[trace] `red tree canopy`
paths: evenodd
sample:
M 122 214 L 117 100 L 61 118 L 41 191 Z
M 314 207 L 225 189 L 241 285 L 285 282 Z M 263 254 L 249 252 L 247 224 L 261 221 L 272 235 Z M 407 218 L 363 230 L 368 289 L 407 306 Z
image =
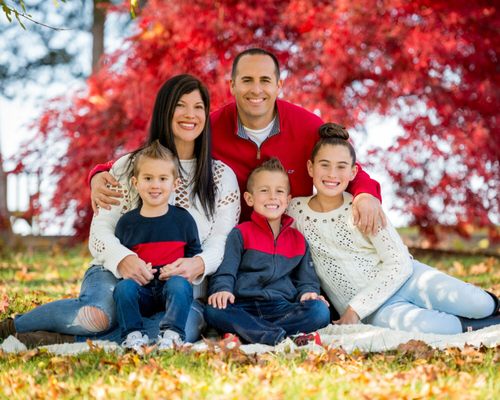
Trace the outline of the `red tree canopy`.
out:
M 370 113 L 397 117 L 405 132 L 385 153 L 372 153 L 373 160 L 384 163 L 393 180 L 402 210 L 411 215 L 411 221 L 430 233 L 438 223 L 471 224 L 491 227 L 493 215 L 499 215 L 498 195 L 500 142 L 498 129 L 499 79 L 500 18 L 493 1 L 419 1 L 403 0 L 325 1 L 311 0 L 271 1 L 180 1 L 172 2 L 150 0 L 135 21 L 136 33 L 128 39 L 123 50 L 105 57 L 101 71 L 90 77 L 86 91 L 53 102 L 39 119 L 37 137 L 20 159 L 37 165 L 56 178 L 56 188 L 51 205 L 61 215 L 69 210 L 77 212 L 76 231 L 86 237 L 92 213 L 85 178 L 93 164 L 115 158 L 144 142 L 155 94 L 160 84 L 174 74 L 187 72 L 199 76 L 211 90 L 213 110 L 230 99 L 227 82 L 232 60 L 238 52 L 251 46 L 263 47 L 276 53 L 283 66 L 285 76 L 284 97 L 311 110 L 318 110 L 325 121 L 335 121 L 351 127 L 360 127 Z M 55 143 L 63 144 L 65 154 L 50 164 L 45 163 Z

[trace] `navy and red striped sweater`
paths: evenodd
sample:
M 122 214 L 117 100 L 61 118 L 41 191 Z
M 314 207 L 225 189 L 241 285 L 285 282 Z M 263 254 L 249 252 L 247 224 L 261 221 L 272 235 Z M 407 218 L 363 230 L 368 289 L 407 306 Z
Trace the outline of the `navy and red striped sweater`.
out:
M 314 269 L 306 240 L 299 231 L 291 227 L 293 219 L 285 214 L 281 218 L 282 228 L 276 239 L 266 219 L 254 211 L 250 221 L 242 223 L 235 227 L 229 235 L 226 242 L 224 259 L 215 274 L 210 277 L 209 286 L 209 295 L 222 291 L 227 291 L 233 293 L 237 300 L 270 300 L 285 299 L 289 301 L 299 301 L 302 294 L 309 292 L 319 293 L 320 289 L 319 280 Z
M 169 205 L 168 212 L 160 217 L 145 217 L 141 215 L 139 208 L 129 211 L 120 218 L 115 229 L 115 234 L 122 244 L 136 253 L 145 263 L 151 263 L 153 267 L 161 267 L 183 257 L 192 257 L 201 252 L 201 247 L 196 224 L 192 216 L 184 208 Z

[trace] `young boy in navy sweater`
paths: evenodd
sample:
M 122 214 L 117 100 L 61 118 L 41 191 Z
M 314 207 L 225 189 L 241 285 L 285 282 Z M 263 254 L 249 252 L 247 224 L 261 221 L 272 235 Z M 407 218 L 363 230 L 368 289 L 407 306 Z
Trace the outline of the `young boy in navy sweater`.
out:
M 247 190 L 244 194 L 245 202 L 254 209 L 250 221 L 242 223 L 234 228 L 229 235 L 226 243 L 224 259 L 216 273 L 210 278 L 208 305 L 206 309 L 206 321 L 222 333 L 234 333 L 247 342 L 274 345 L 282 341 L 285 337 L 303 332 L 312 332 L 329 324 L 330 314 L 326 302 L 320 295 L 320 285 L 311 260 L 308 246 L 302 234 L 290 226 L 294 219 L 284 214 L 291 199 L 288 175 L 279 161 L 275 158 L 265 162 L 251 173 L 247 182 Z
M 155 278 L 143 286 L 131 279 L 123 279 L 118 282 L 113 293 L 124 347 L 141 352 L 141 348 L 150 341 L 143 329 L 142 315 L 148 316 L 165 309 L 165 313 L 160 322 L 160 336 L 158 344 L 160 350 L 171 348 L 176 344 L 181 344 L 185 337 L 185 326 L 193 298 L 193 289 L 188 280 L 181 276 L 163 277 L 162 267 L 182 257 L 192 257 L 201 252 L 201 248 L 196 224 L 193 218 L 185 209 L 168 204 L 169 197 L 179 183 L 178 166 L 174 155 L 157 141 L 136 153 L 133 163 L 132 185 L 136 188 L 141 200 L 139 207 L 123 215 L 117 223 L 115 234 L 122 244 L 132 250 L 151 267 Z

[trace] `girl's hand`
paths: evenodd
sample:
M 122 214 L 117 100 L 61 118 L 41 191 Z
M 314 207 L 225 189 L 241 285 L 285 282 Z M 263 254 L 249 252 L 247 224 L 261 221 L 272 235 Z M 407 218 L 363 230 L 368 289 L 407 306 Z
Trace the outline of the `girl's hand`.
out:
M 205 267 L 203 259 L 197 256 L 190 258 L 180 258 L 173 262 L 164 266 L 160 270 L 159 280 L 166 280 L 172 276 L 181 276 L 187 279 L 191 284 L 197 278 L 204 273 Z
M 339 320 L 333 321 L 332 321 L 334 324 L 343 325 L 357 324 L 361 321 L 357 313 L 349 306 Z
M 228 301 L 232 304 L 233 304 L 235 300 L 235 296 L 230 292 L 226 291 L 222 291 L 220 292 L 214 293 L 213 295 L 209 296 L 208 300 L 208 304 L 215 308 L 224 309 L 227 307 L 227 303 Z

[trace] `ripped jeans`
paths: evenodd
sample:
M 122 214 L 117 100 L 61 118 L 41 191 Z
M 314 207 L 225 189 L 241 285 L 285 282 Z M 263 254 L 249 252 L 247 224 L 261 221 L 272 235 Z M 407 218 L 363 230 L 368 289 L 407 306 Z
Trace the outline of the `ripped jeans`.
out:
M 24 314 L 16 316 L 14 323 L 17 332 L 49 331 L 78 336 L 77 340 L 84 341 L 88 338 L 107 340 L 120 341 L 120 331 L 117 325 L 116 312 L 113 296 L 113 292 L 118 280 L 113 274 L 102 266 L 94 265 L 87 270 L 84 276 L 79 297 L 75 299 L 64 299 L 55 301 L 39 306 Z M 203 304 L 198 301 L 194 301 L 189 313 L 186 328 L 186 341 L 196 341 L 205 325 L 203 317 Z M 158 335 L 160 320 L 164 313 L 159 313 L 149 318 L 144 318 L 144 328 L 151 339 Z M 89 317 L 94 306 L 101 317 L 96 320 Z

